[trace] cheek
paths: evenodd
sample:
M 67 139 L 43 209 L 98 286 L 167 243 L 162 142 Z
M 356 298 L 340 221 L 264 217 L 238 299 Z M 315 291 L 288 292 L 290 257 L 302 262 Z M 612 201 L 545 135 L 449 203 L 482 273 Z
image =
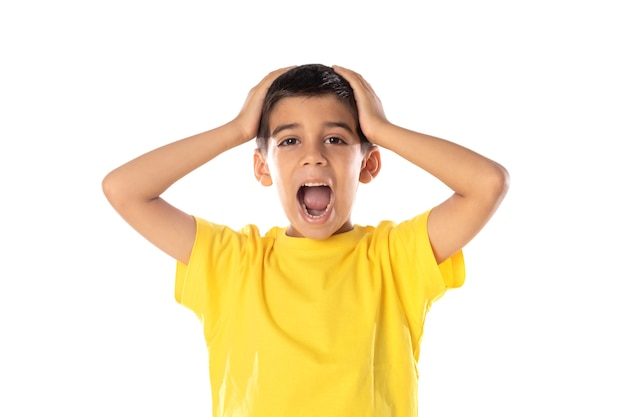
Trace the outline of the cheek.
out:
M 364 164 L 364 162 L 363 158 L 359 155 L 360 156 L 356 156 L 351 160 L 350 167 L 351 167 L 350 171 L 352 176 L 357 179 L 357 182 Z
M 347 199 L 352 199 L 356 193 L 358 187 L 362 163 L 360 158 L 354 158 L 350 163 L 346 165 L 346 169 L 341 177 L 342 178 L 341 182 L 342 182 L 343 193 Z
M 289 168 L 275 159 L 276 158 L 272 157 L 268 159 L 268 165 L 267 165 L 273 184 L 277 189 L 278 193 L 281 198 L 287 194 L 289 186 L 288 182 L 290 177 L 289 172 Z

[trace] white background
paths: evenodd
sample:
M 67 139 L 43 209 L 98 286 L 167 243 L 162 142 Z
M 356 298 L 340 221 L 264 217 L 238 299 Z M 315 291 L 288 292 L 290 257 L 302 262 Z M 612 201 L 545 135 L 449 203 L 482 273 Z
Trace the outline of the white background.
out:
M 616 1 L 454 1 L 386 2 L 175 1 L 6 1 L 0 5 L 0 243 L 0 416 L 121 416 L 152 415 L 209 416 L 210 404 L 206 350 L 196 316 L 174 302 L 174 262 L 137 235 L 107 204 L 99 184 L 109 170 L 153 148 L 222 124 L 237 114 L 248 92 L 267 72 L 282 66 L 315 62 L 342 65 L 360 72 L 375 87 L 390 120 L 405 127 L 454 140 L 507 166 L 512 178 L 510 193 L 483 232 L 466 247 L 467 282 L 435 304 L 427 320 L 420 366 L 420 416 L 625 416 L 625 400 L 624 205 L 625 76 L 624 14 Z M 236 228 L 256 222 L 262 230 L 285 221 L 272 188 L 264 189 L 252 178 L 252 142 L 223 155 L 176 184 L 165 197 L 184 210 Z M 383 170 L 374 183 L 361 187 L 352 220 L 360 224 L 408 218 L 440 202 L 450 192 L 417 168 L 383 150 Z

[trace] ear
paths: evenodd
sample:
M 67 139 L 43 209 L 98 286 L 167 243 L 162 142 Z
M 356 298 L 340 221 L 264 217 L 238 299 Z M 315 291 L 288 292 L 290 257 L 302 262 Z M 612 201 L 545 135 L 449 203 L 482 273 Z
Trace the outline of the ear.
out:
M 267 164 L 265 157 L 260 150 L 256 149 L 254 155 L 254 170 L 255 178 L 264 186 L 271 186 L 273 183 Z
M 378 174 L 380 170 L 381 166 L 381 161 L 380 152 L 377 146 L 373 146 L 370 150 L 368 150 L 363 159 L 359 178 L 360 182 L 366 184 L 372 181 Z

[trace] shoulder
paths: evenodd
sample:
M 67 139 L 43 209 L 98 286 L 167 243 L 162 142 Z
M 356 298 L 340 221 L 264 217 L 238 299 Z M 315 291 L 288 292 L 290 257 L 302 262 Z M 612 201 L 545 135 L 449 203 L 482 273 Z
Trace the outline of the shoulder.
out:
M 428 217 L 431 210 L 428 210 L 410 219 L 399 222 L 388 220 L 381 221 L 375 226 L 367 226 L 363 228 L 372 236 L 373 241 L 384 241 L 390 243 L 400 241 L 415 242 L 418 240 L 428 239 Z
M 237 229 L 221 224 L 212 222 L 200 217 L 196 217 L 194 216 L 197 228 L 197 234 L 212 234 L 232 236 L 239 236 L 260 237 L 259 228 L 253 224 L 248 224 L 241 228 Z
M 234 254 L 238 252 L 242 253 L 267 245 L 267 238 L 262 236 L 257 226 L 253 224 L 249 224 L 239 229 L 236 229 L 225 225 L 212 222 L 202 218 L 196 217 L 196 236 L 194 244 L 193 252 L 206 254 L 211 252 L 216 253 L 216 256 L 223 256 L 227 250 Z

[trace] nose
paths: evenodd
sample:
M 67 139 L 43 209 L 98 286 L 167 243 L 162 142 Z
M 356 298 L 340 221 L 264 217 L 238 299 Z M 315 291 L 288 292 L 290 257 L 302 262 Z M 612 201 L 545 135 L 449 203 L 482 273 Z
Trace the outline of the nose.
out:
M 323 166 L 327 164 L 327 160 L 324 154 L 323 144 L 319 144 L 310 142 L 303 146 L 302 165 L 304 166 L 309 165 L 319 165 Z

